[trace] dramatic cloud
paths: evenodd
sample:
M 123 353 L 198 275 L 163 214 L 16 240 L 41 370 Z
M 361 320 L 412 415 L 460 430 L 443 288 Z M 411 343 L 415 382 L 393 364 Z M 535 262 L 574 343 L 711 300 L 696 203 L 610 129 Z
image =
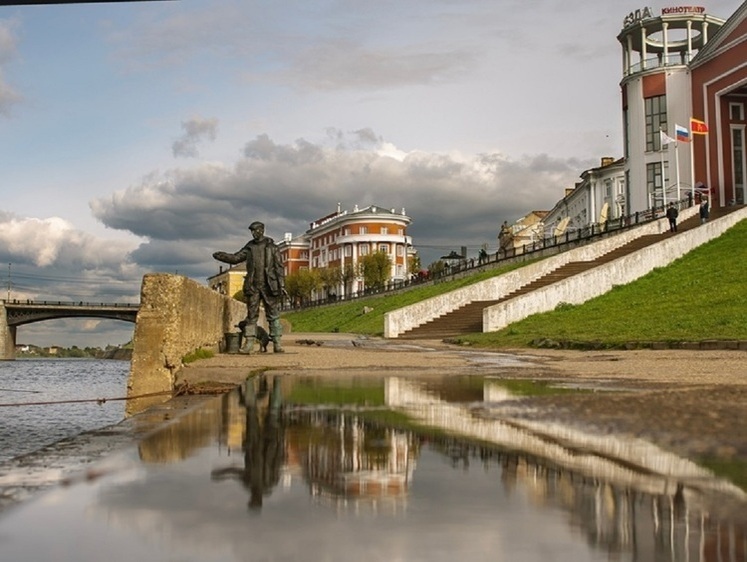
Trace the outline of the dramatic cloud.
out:
M 213 141 L 217 138 L 218 121 L 216 118 L 204 119 L 198 117 L 182 122 L 182 127 L 184 134 L 172 144 L 172 151 L 175 157 L 197 157 L 199 154 L 197 148 L 198 143 L 206 139 Z
M 70 223 L 58 218 L 41 219 L 17 217 L 8 213 L 0 212 L 0 261 L 10 264 L 8 275 L 10 279 L 12 298 L 43 300 L 85 300 L 94 293 L 97 299 L 115 302 L 137 302 L 139 283 L 144 271 L 129 259 L 129 255 L 135 248 L 132 243 L 103 240 L 75 229 Z
M 111 228 L 126 230 L 149 240 L 132 255 L 141 265 L 170 267 L 210 264 L 208 257 L 216 248 L 237 250 L 248 236 L 246 226 L 254 220 L 264 220 L 271 235 L 279 239 L 286 231 L 298 236 L 308 228 L 310 222 L 333 211 L 339 201 L 345 210 L 373 204 L 406 212 L 414 221 L 410 230 L 416 247 L 423 247 L 426 261 L 447 248 L 494 246 L 501 221 L 514 221 L 532 210 L 549 209 L 578 178 L 580 172 L 597 163 L 554 159 L 546 155 L 525 156 L 517 160 L 495 153 L 466 156 L 460 153 L 438 154 L 420 151 L 402 152 L 367 128 L 347 134 L 331 128 L 325 140 L 314 144 L 302 139 L 290 144 L 278 144 L 264 134 L 245 144 L 242 158 L 231 168 L 210 163 L 188 169 L 176 169 L 144 178 L 140 184 L 90 202 L 94 216 Z

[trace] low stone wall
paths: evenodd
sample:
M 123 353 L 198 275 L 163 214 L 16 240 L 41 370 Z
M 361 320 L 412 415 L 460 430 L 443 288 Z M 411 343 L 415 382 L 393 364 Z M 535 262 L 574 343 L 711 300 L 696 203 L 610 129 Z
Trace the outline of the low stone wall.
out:
M 197 349 L 204 348 L 221 349 L 225 333 L 237 331 L 236 324 L 246 316 L 246 306 L 237 300 L 220 294 L 211 289 L 183 276 L 161 273 L 144 275 L 141 288 L 140 305 L 134 332 L 132 357 L 128 385 L 128 396 L 136 397 L 151 394 L 172 392 L 176 374 L 182 367 L 182 358 Z M 129 399 L 127 411 L 130 415 L 163 401 L 163 396 Z
M 644 235 L 662 233 L 669 229 L 668 222 L 665 218 L 624 231 L 619 234 L 551 256 L 502 275 L 491 278 L 445 294 L 439 295 L 403 308 L 387 313 L 384 322 L 384 337 L 394 338 L 411 329 L 475 301 L 497 300 L 527 284 L 568 263 L 579 261 L 590 261 Z M 698 212 L 698 206 L 693 206 L 680 212 L 680 222 Z

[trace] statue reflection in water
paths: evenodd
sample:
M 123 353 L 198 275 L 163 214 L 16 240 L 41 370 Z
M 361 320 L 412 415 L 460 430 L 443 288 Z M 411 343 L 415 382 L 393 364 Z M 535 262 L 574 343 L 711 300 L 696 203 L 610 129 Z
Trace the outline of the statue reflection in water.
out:
M 244 456 L 244 467 L 230 467 L 213 470 L 211 476 L 214 481 L 232 478 L 238 479 L 250 494 L 248 506 L 251 510 L 261 510 L 264 495 L 269 495 L 279 481 L 281 467 L 285 461 L 284 432 L 281 425 L 282 399 L 279 376 L 272 379 L 272 389 L 268 393 L 268 382 L 264 375 L 246 381 L 240 388 L 240 403 L 246 408 L 245 427 L 243 444 Z M 260 410 L 265 410 L 264 421 L 260 417 Z

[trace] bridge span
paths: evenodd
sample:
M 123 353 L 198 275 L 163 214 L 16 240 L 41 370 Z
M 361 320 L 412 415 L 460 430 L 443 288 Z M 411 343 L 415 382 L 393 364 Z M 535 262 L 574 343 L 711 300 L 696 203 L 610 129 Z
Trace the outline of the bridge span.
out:
M 2 300 L 0 304 L 0 360 L 15 360 L 16 331 L 18 326 L 35 322 L 61 318 L 80 317 L 95 317 L 125 321 L 135 323 L 140 304 L 108 303 L 45 301 L 17 300 Z

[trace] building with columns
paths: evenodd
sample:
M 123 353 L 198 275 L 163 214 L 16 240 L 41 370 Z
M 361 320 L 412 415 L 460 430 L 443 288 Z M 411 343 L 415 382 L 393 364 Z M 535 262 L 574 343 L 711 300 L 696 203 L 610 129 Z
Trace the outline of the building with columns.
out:
M 565 195 L 543 218 L 545 238 L 556 236 L 582 229 L 594 224 L 601 224 L 609 220 L 614 220 L 626 214 L 624 163 L 623 159 L 616 160 L 611 157 L 603 157 L 599 166 L 585 171 L 581 175 L 581 180 L 575 184 L 574 188 L 566 190 Z
M 400 211 L 375 205 L 360 208 L 356 205 L 352 210 L 342 210 L 339 203 L 336 211 L 311 223 L 309 229 L 302 235 L 294 239 L 289 233 L 280 244 L 280 253 L 284 260 L 287 276 L 303 268 L 317 269 L 336 268 L 349 273 L 337 288 L 327 288 L 337 295 L 344 296 L 365 290 L 363 278 L 358 269 L 358 265 L 363 256 L 379 251 L 388 254 L 391 264 L 390 281 L 403 282 L 409 279 L 408 258 L 415 254 L 411 238 L 407 234 L 407 228 L 411 222 L 404 209 Z
M 700 6 L 667 6 L 657 13 L 651 8 L 637 9 L 624 18 L 622 29 L 617 37 L 622 49 L 621 101 L 624 155 L 623 159 L 603 158 L 601 166 L 583 172 L 580 179 L 544 218 L 544 237 L 556 236 L 558 226 L 573 230 L 660 207 L 670 202 L 704 194 L 710 195 L 710 206 L 745 204 L 747 153 L 745 149 L 747 121 L 747 3 L 743 3 L 727 20 L 710 15 Z
M 623 28 L 617 37 L 622 47 L 622 73 L 621 88 L 624 146 L 625 197 L 628 214 L 663 205 L 693 193 L 696 185 L 708 182 L 702 150 L 705 142 L 691 131 L 691 118 L 704 119 L 703 110 L 694 103 L 696 86 L 693 80 L 696 68 L 702 68 L 707 54 L 719 51 L 715 46 L 723 44 L 725 20 L 709 15 L 702 6 L 675 6 L 662 8 L 658 15 L 650 7 L 634 11 L 624 19 Z M 741 60 L 720 61 L 729 64 L 742 64 L 747 54 L 744 46 L 740 46 Z M 723 59 L 722 52 L 715 57 Z

